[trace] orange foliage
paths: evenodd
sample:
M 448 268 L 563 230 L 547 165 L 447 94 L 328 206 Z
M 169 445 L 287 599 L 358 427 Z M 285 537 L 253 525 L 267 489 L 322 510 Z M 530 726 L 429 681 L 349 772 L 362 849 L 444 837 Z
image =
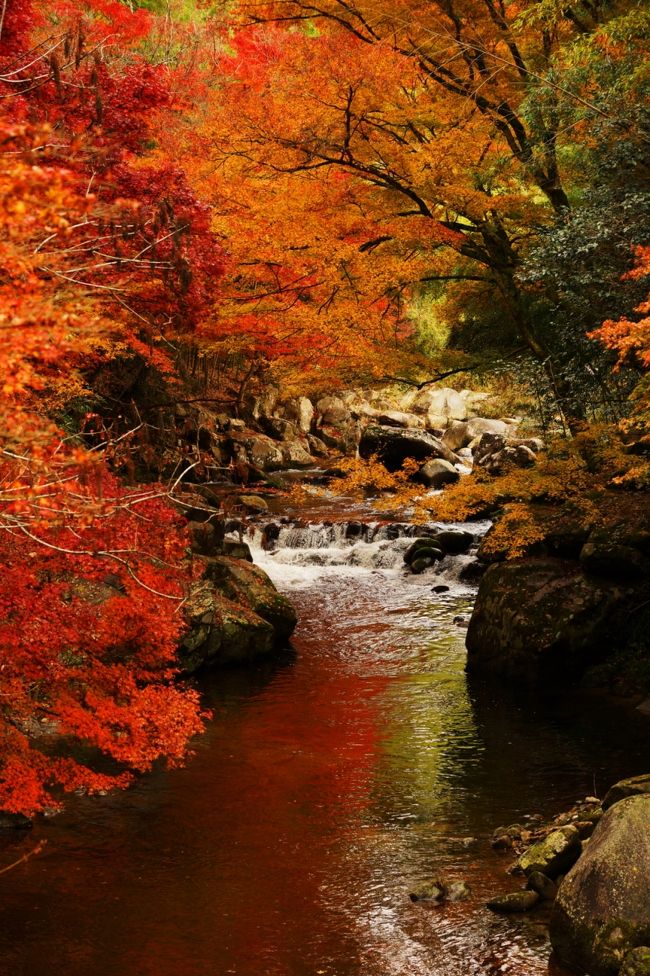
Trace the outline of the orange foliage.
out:
M 160 343 L 172 335 L 193 330 L 212 303 L 211 290 L 223 267 L 222 253 L 208 229 L 206 211 L 191 194 L 182 173 L 167 164 L 142 165 L 151 111 L 168 103 L 163 69 L 150 67 L 136 49 L 151 27 L 151 16 L 107 0 L 83 4 L 10 1 L 4 5 L 0 49 L 0 361 L 0 553 L 2 557 L 0 648 L 0 809 L 28 812 L 59 804 L 62 791 L 119 787 L 160 758 L 179 763 L 203 721 L 197 694 L 175 685 L 177 643 L 183 624 L 180 612 L 189 580 L 183 561 L 187 539 L 168 498 L 169 487 L 125 488 L 110 474 L 106 460 L 112 444 L 65 433 L 55 419 L 71 400 L 87 392 L 86 376 L 114 354 L 129 351 L 168 371 L 172 366 Z

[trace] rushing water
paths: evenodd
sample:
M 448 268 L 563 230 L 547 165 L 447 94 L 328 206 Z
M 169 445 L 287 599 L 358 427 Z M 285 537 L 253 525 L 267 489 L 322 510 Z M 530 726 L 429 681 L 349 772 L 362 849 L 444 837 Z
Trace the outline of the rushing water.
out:
M 63 815 L 44 822 L 2 854 L 5 864 L 45 838 L 45 852 L 0 877 L 0 975 L 5 976 L 393 976 L 534 976 L 547 972 L 548 949 L 542 916 L 499 918 L 483 908 L 488 895 L 520 884 L 505 873 L 509 859 L 490 850 L 492 829 L 535 812 L 554 813 L 586 794 L 601 792 L 617 777 L 647 771 L 648 720 L 597 702 L 507 700 L 505 691 L 468 686 L 464 673 L 464 627 L 453 619 L 468 615 L 474 593 L 457 581 L 464 559 L 448 559 L 433 573 L 407 577 L 401 563 L 410 530 L 376 526 L 364 529 L 304 524 L 283 526 L 273 552 L 257 549 L 256 556 L 301 613 L 294 654 L 272 665 L 214 675 L 205 692 L 216 716 L 186 769 L 147 775 L 129 792 L 97 799 L 76 798 Z M 473 893 L 468 901 L 436 908 L 408 900 L 409 890 L 437 876 L 468 881 Z M 444 594 L 431 592 L 436 584 L 450 587 Z

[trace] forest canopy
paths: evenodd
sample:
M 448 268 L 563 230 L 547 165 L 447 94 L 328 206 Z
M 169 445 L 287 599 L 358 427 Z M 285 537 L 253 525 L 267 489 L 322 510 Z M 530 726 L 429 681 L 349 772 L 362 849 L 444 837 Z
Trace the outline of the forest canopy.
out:
M 172 502 L 190 466 L 183 462 L 143 484 L 137 466 L 156 438 L 120 391 L 125 372 L 143 363 L 177 399 L 187 398 L 185 367 L 193 355 L 244 366 L 236 403 L 278 378 L 293 389 L 322 391 L 399 376 L 417 384 L 449 371 L 507 369 L 535 378 L 553 427 L 577 434 L 591 424 L 607 424 L 643 459 L 650 437 L 650 339 L 649 62 L 650 9 L 642 0 L 579 0 L 574 4 L 520 0 L 232 0 L 227 4 L 187 0 L 6 0 L 0 10 L 0 270 L 0 522 L 2 622 L 0 808 L 29 812 L 59 803 L 63 791 L 124 785 L 159 758 L 180 763 L 203 718 L 197 694 L 176 682 L 183 604 L 192 576 L 184 524 Z M 648 464 L 641 460 L 627 481 L 647 486 Z

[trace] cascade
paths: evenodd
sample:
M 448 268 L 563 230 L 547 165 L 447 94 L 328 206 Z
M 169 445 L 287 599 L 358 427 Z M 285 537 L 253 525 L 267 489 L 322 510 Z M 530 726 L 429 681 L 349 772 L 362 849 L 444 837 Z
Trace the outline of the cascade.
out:
M 276 582 L 297 583 L 301 578 L 313 580 L 316 575 L 345 574 L 358 574 L 381 571 L 415 581 L 404 561 L 404 554 L 415 538 L 431 536 L 443 529 L 463 529 L 472 532 L 474 542 L 469 551 L 462 555 L 448 555 L 417 579 L 430 585 L 434 582 L 464 589 L 470 588 L 461 579 L 464 568 L 474 560 L 478 544 L 490 525 L 488 521 L 452 526 L 441 523 L 414 524 L 405 522 L 357 521 L 311 521 L 282 519 L 275 521 L 259 522 L 248 528 L 248 540 L 255 562 L 263 567 Z

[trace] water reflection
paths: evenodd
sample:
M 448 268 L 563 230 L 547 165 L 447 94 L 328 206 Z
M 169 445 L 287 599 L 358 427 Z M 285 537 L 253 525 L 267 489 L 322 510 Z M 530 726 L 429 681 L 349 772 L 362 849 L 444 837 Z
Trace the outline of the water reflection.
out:
M 0 971 L 22 976 L 223 976 L 534 976 L 547 972 L 547 936 L 537 916 L 517 920 L 496 918 L 482 907 L 489 894 L 514 882 L 503 873 L 508 861 L 493 853 L 487 841 L 494 827 L 533 811 L 554 812 L 564 804 L 620 776 L 644 770 L 648 725 L 606 710 L 553 702 L 505 701 L 505 690 L 466 685 L 462 631 L 452 620 L 469 606 L 465 592 L 433 598 L 427 584 L 385 572 L 343 577 L 328 576 L 291 590 L 301 614 L 296 657 L 280 664 L 215 676 L 206 690 L 215 718 L 186 769 L 149 775 L 128 793 L 91 801 L 79 798 L 64 815 L 36 828 L 49 842 L 46 853 L 0 878 Z M 410 903 L 408 890 L 439 873 L 468 880 L 473 890 L 469 901 L 438 909 Z

